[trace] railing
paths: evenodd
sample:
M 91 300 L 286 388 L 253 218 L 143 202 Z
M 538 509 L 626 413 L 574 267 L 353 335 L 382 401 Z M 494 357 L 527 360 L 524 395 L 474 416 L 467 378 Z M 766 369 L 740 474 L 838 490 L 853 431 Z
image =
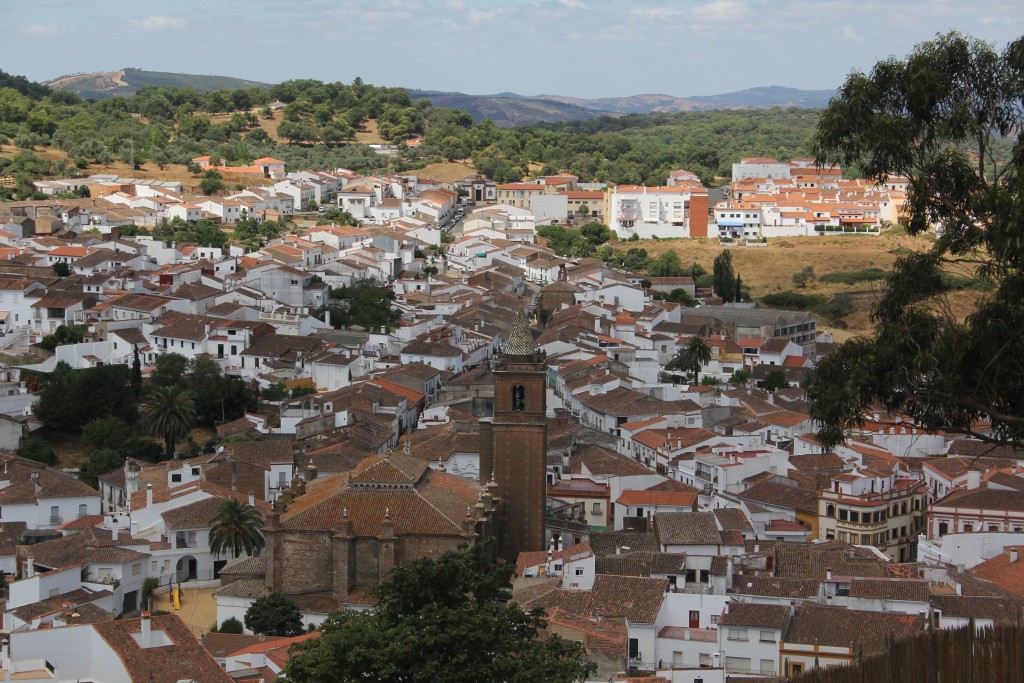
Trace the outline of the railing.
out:
M 62 516 L 56 516 L 50 515 L 50 525 L 58 525 L 63 523 L 63 519 Z

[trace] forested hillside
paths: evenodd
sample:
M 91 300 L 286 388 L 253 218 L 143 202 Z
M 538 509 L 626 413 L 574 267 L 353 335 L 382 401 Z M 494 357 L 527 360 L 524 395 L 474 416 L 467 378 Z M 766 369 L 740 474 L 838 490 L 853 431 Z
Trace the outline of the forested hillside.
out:
M 817 110 L 780 108 L 752 111 L 718 111 L 602 117 L 591 121 L 503 128 L 488 120 L 475 124 L 470 113 L 437 107 L 427 100 L 413 100 L 405 89 L 372 86 L 357 79 L 350 84 L 300 80 L 288 81 L 270 87 L 200 92 L 190 88 L 143 87 L 133 96 L 87 101 L 66 90 L 55 90 L 0 72 L 0 143 L 6 144 L 0 157 L 0 173 L 18 178 L 16 195 L 30 194 L 32 177 L 94 171 L 92 166 L 117 160 L 136 164 L 186 164 L 193 156 L 214 155 L 226 159 L 229 165 L 240 165 L 265 155 L 283 159 L 290 167 L 346 167 L 358 172 L 410 171 L 438 161 L 469 161 L 477 170 L 503 183 L 531 175 L 570 172 L 587 181 L 650 184 L 664 183 L 668 170 L 685 167 L 711 183 L 716 176 L 728 176 L 731 164 L 744 156 L 773 156 L 783 159 L 808 154 L 808 141 L 816 123 Z M 371 139 L 397 145 L 397 154 L 381 155 L 366 145 Z M 287 104 L 283 111 L 273 112 L 267 105 L 277 100 Z M 418 138 L 422 144 L 407 147 L 403 141 Z

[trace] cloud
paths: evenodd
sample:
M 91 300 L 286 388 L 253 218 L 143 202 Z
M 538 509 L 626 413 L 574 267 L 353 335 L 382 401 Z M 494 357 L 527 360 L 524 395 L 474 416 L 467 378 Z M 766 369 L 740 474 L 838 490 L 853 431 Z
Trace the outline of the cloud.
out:
M 446 8 L 452 11 L 460 11 L 464 10 L 466 5 L 465 0 L 445 0 L 444 4 Z
M 485 10 L 476 8 L 472 8 L 469 12 L 467 18 L 469 23 L 474 24 L 480 24 L 492 22 L 507 12 L 505 9 L 497 8 L 489 10 Z
M 56 24 L 33 24 L 23 28 L 22 32 L 28 35 L 41 36 L 56 35 L 58 32 L 58 28 Z
M 582 0 L 559 0 L 560 4 L 571 10 L 581 10 L 588 9 L 588 5 Z
M 640 8 L 634 8 L 629 12 L 633 16 L 651 19 L 656 19 L 660 20 L 669 19 L 687 14 L 688 10 L 680 8 L 666 7 L 644 7 Z
M 850 25 L 846 25 L 841 30 L 841 36 L 844 41 L 851 42 L 862 42 L 863 38 L 858 33 L 855 28 Z
M 181 17 L 175 17 L 155 15 L 145 18 L 132 20 L 129 22 L 132 27 L 139 30 L 157 30 L 180 29 L 186 27 L 186 20 Z
M 735 21 L 743 18 L 748 8 L 742 3 L 737 0 L 715 0 L 711 3 L 694 7 L 692 11 L 693 18 L 698 21 L 712 23 Z

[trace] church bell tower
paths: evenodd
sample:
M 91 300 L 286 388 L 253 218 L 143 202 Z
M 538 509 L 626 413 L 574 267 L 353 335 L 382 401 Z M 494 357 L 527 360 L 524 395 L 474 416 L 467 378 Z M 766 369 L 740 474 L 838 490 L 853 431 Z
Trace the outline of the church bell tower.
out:
M 498 524 L 498 554 L 513 563 L 519 552 L 545 550 L 546 472 L 546 444 L 547 440 L 545 354 L 536 348 L 525 316 L 520 310 L 503 351 L 498 356 L 494 371 L 494 413 L 492 421 L 482 429 L 481 481 L 493 473 L 500 502 Z

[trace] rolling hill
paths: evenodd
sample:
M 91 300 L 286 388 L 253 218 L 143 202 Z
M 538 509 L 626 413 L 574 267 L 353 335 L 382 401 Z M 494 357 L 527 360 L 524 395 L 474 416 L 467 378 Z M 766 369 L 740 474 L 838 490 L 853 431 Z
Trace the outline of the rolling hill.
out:
M 52 80 L 43 84 L 52 88 L 69 90 L 84 98 L 91 99 L 100 99 L 117 96 L 133 96 L 141 87 L 154 86 L 163 86 L 189 88 L 202 92 L 239 89 L 255 87 L 266 88 L 271 84 L 231 77 L 148 71 L 130 68 L 126 68 L 116 71 L 69 75 Z
M 533 124 L 540 122 L 557 122 L 583 120 L 588 120 L 616 113 L 581 106 L 571 102 L 559 101 L 553 98 L 537 97 L 527 97 L 511 93 L 480 96 L 469 95 L 462 93 L 409 90 L 410 96 L 415 99 L 428 99 L 434 106 L 462 110 L 471 114 L 476 122 L 489 118 L 501 127 L 508 127 Z

